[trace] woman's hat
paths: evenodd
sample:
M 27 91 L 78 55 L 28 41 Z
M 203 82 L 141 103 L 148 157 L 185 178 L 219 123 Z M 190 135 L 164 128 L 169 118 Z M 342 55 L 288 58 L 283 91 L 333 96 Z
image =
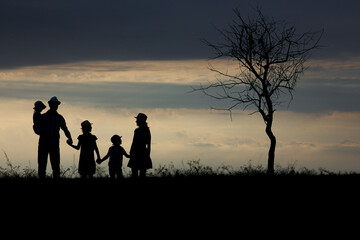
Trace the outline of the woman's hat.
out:
M 146 122 L 147 118 L 147 116 L 143 113 L 139 113 L 135 118 L 138 120 L 145 122 Z

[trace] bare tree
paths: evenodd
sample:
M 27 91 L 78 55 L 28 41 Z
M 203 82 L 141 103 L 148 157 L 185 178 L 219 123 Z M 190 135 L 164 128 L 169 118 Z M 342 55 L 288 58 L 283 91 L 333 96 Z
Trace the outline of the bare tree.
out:
M 239 66 L 238 70 L 236 74 L 231 74 L 226 71 L 220 71 L 209 64 L 209 69 L 221 76 L 216 81 L 212 82 L 205 86 L 201 85 L 197 88 L 193 88 L 193 91 L 201 91 L 206 95 L 219 101 L 224 100 L 229 106 L 220 109 L 230 111 L 240 105 L 245 109 L 251 106 L 256 108 L 254 113 L 260 113 L 266 126 L 265 131 L 270 140 L 270 146 L 268 154 L 268 162 L 267 171 L 268 175 L 274 175 L 274 162 L 275 156 L 276 138 L 272 130 L 275 108 L 282 103 L 284 99 L 279 97 L 284 94 L 289 94 L 289 104 L 293 97 L 292 93 L 300 76 L 306 68 L 305 63 L 308 59 L 311 51 L 319 47 L 319 42 L 323 34 L 323 30 L 314 32 L 308 31 L 304 33 L 297 34 L 295 25 L 265 17 L 260 8 L 255 9 L 255 17 L 250 17 L 244 18 L 238 9 L 233 10 L 237 18 L 232 22 L 227 30 L 218 30 L 224 40 L 222 43 L 214 44 L 204 39 L 203 42 L 215 51 L 215 55 L 211 59 L 225 58 L 234 60 Z

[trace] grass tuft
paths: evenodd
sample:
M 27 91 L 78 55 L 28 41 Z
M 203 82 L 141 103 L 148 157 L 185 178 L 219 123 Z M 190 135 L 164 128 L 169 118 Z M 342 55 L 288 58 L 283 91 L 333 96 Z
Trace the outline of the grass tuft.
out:
M 155 178 L 182 177 L 231 176 L 267 176 L 267 168 L 260 164 L 254 165 L 251 160 L 246 164 L 237 169 L 236 169 L 229 165 L 222 164 L 216 168 L 201 164 L 200 158 L 196 160 L 190 160 L 182 164 L 182 167 L 175 167 L 173 161 L 166 165 L 161 164 L 147 173 L 147 176 Z M 334 172 L 320 167 L 318 170 L 310 169 L 304 167 L 297 169 L 295 163 L 285 167 L 278 165 L 275 166 L 275 176 L 324 176 L 347 175 L 359 175 L 354 172 Z M 5 151 L 4 152 L 5 167 L 0 167 L 0 178 L 37 178 L 37 169 L 33 168 L 30 162 L 27 166 L 23 167 L 19 165 L 14 165 L 9 158 Z M 75 163 L 72 166 L 65 168 L 61 165 L 61 177 L 63 178 L 72 179 L 79 178 L 78 169 Z M 107 167 L 96 165 L 96 171 L 95 178 L 109 178 Z M 124 167 L 124 177 L 130 177 L 130 171 L 127 171 Z

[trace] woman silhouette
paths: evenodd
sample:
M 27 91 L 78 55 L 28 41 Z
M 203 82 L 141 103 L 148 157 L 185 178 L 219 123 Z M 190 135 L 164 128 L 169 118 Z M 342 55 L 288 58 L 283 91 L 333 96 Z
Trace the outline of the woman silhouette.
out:
M 143 113 L 139 113 L 136 117 L 136 123 L 138 127 L 134 132 L 133 140 L 130 151 L 130 159 L 127 166 L 132 169 L 132 177 L 138 177 L 140 171 L 140 177 L 146 177 L 146 170 L 152 168 L 152 161 L 150 157 L 151 147 L 151 134 L 148 126 L 146 121 L 148 117 Z

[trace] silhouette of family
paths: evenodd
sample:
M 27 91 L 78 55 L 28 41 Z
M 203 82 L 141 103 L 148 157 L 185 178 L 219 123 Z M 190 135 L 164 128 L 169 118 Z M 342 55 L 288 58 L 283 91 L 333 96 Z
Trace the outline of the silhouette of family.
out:
M 131 168 L 131 176 L 135 178 L 138 177 L 145 177 L 147 169 L 152 168 L 152 161 L 150 156 L 151 148 L 151 134 L 147 122 L 147 116 L 143 113 L 139 113 L 136 117 L 136 123 L 138 127 L 134 131 L 133 139 L 129 153 L 121 146 L 122 142 L 121 136 L 116 134 L 111 137 L 112 146 L 110 146 L 106 155 L 102 159 L 97 145 L 97 137 L 92 134 L 92 123 L 85 119 L 81 124 L 82 134 L 78 136 L 78 143 L 74 146 L 71 134 L 62 115 L 58 113 L 58 108 L 61 103 L 55 95 L 48 101 L 49 109 L 46 113 L 41 113 L 46 107 L 42 101 L 37 101 L 34 103 L 33 124 L 33 130 L 39 136 L 38 151 L 38 178 L 43 180 L 46 176 L 46 169 L 49 155 L 53 178 L 56 179 L 60 178 L 60 129 L 62 129 L 67 139 L 67 144 L 80 152 L 78 167 L 78 172 L 82 178 L 92 178 L 96 172 L 96 163 L 100 164 L 109 158 L 108 167 L 110 178 L 123 178 L 123 174 L 122 170 L 123 164 L 123 156 L 129 158 L 127 167 Z

